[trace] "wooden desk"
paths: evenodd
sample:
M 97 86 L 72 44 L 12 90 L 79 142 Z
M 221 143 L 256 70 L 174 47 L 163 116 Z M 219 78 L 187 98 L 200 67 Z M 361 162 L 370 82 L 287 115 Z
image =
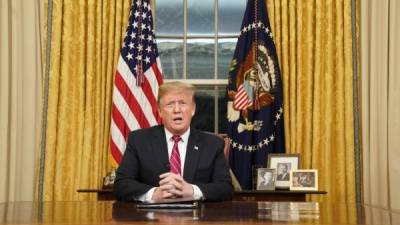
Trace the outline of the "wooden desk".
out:
M 306 201 L 306 194 L 326 194 L 326 191 L 298 191 L 278 190 L 275 191 L 236 191 L 233 198 L 234 201 L 287 201 L 287 202 L 291 201 L 302 202 Z M 116 200 L 112 192 L 112 189 L 78 189 L 77 192 L 82 193 L 97 193 L 97 199 L 102 201 L 107 200 Z
M 104 225 L 119 224 L 132 224 L 136 225 L 151 224 L 180 224 L 213 225 L 220 224 L 224 225 L 243 224 L 249 225 L 258 224 L 286 224 L 303 225 L 310 224 L 317 225 L 322 224 L 326 225 L 337 224 L 345 225 L 364 224 L 400 224 L 400 212 L 365 205 L 349 204 L 337 204 L 306 202 L 299 203 L 293 202 L 256 202 L 252 201 L 201 203 L 199 209 L 169 210 L 150 210 L 138 209 L 134 203 L 125 203 L 106 201 L 91 201 L 89 202 L 22 202 L 0 203 L 0 224 L 73 224 L 77 225 L 90 224 L 100 224 Z

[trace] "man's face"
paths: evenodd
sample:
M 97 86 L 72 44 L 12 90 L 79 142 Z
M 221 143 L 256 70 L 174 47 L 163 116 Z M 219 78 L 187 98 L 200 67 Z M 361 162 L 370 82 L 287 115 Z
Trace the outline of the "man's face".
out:
M 282 174 L 287 172 L 287 166 L 283 164 L 279 164 L 278 171 L 279 174 Z
M 176 135 L 182 135 L 189 127 L 193 116 L 195 112 L 195 104 L 192 98 L 192 94 L 190 91 L 186 91 L 179 89 L 167 92 L 160 100 L 159 105 L 159 112 L 164 124 L 165 128 L 173 134 Z
M 272 173 L 266 172 L 264 175 L 264 179 L 266 182 L 270 181 L 272 177 Z

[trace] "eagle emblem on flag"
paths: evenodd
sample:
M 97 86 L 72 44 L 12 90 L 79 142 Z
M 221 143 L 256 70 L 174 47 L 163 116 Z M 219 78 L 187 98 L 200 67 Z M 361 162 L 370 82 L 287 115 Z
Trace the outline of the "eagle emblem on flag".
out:
M 275 99 L 274 94 L 277 88 L 277 73 L 275 72 L 279 70 L 276 60 L 264 44 L 260 44 L 256 47 L 254 43 L 252 49 L 246 57 L 244 63 L 241 64 L 238 70 L 235 85 L 238 91 L 230 90 L 228 92 L 228 96 L 231 103 L 228 103 L 228 119 L 231 123 L 237 121 L 240 117 L 239 113 L 242 113 L 242 115 L 245 120 L 245 124 L 239 124 L 238 127 L 239 132 L 246 130 L 260 130 L 262 125 L 261 121 L 250 122 L 248 118 L 248 114 L 249 110 L 259 110 L 264 107 L 270 105 Z M 257 51 L 257 59 L 254 61 L 254 51 Z M 235 63 L 233 60 L 231 67 L 231 69 L 235 69 Z

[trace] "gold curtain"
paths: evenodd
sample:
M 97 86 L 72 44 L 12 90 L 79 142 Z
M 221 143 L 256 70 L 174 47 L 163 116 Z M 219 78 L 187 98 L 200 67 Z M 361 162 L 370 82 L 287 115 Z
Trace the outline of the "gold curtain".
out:
M 313 197 L 313 200 L 326 200 L 348 202 L 355 202 L 354 164 L 353 88 L 351 10 L 351 1 L 341 0 L 302 1 L 280 0 L 267 0 L 270 19 L 281 65 L 284 86 L 286 146 L 288 153 L 301 153 L 302 168 L 314 168 L 319 170 L 319 189 L 328 191 L 328 196 Z M 76 193 L 76 189 L 100 186 L 101 179 L 110 168 L 108 149 L 110 114 L 113 76 L 128 15 L 130 4 L 130 0 L 118 1 L 77 0 L 73 1 L 53 0 L 53 7 L 49 95 L 49 102 L 46 132 L 47 130 L 44 190 L 44 200 L 65 200 L 88 199 L 86 195 Z M 44 8 L 47 9 L 47 0 Z
M 123 0 L 119 1 L 107 0 L 100 1 L 96 0 L 52 0 L 51 49 L 47 123 L 46 130 L 46 154 L 44 167 L 43 200 L 67 200 L 92 199 L 96 198 L 87 194 L 77 194 L 76 189 L 100 187 L 102 178 L 110 168 L 108 148 L 111 100 L 113 83 L 113 76 L 125 30 L 129 12 L 131 0 Z M 47 24 L 48 6 L 49 2 L 45 1 L 44 34 L 50 24 Z M 46 52 L 46 44 L 49 37 L 45 36 L 43 43 L 43 53 Z
M 318 169 L 319 181 L 319 189 L 329 192 L 326 196 L 313 196 L 311 200 L 318 201 L 355 202 L 354 122 L 353 109 L 353 69 L 351 4 L 351 0 L 322 0 L 314 1 L 266 0 L 269 16 L 279 57 L 284 88 L 284 108 L 286 147 L 288 153 L 301 153 L 301 168 Z

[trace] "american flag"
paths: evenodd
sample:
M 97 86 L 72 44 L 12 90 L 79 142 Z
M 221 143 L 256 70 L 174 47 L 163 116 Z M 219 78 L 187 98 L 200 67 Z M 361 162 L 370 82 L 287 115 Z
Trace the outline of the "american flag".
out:
M 250 97 L 246 91 L 243 84 L 241 85 L 240 85 L 235 96 L 234 102 L 233 102 L 235 110 L 243 110 L 249 107 L 253 104 L 252 98 L 250 98 Z
M 163 83 L 162 71 L 153 29 L 151 8 L 149 0 L 133 0 L 130 12 L 129 21 L 116 71 L 114 83 L 113 95 L 111 127 L 111 138 L 110 143 L 112 158 L 119 164 L 125 149 L 127 136 L 130 131 L 142 128 L 153 126 L 161 123 L 161 119 L 157 110 L 157 103 L 158 87 Z

